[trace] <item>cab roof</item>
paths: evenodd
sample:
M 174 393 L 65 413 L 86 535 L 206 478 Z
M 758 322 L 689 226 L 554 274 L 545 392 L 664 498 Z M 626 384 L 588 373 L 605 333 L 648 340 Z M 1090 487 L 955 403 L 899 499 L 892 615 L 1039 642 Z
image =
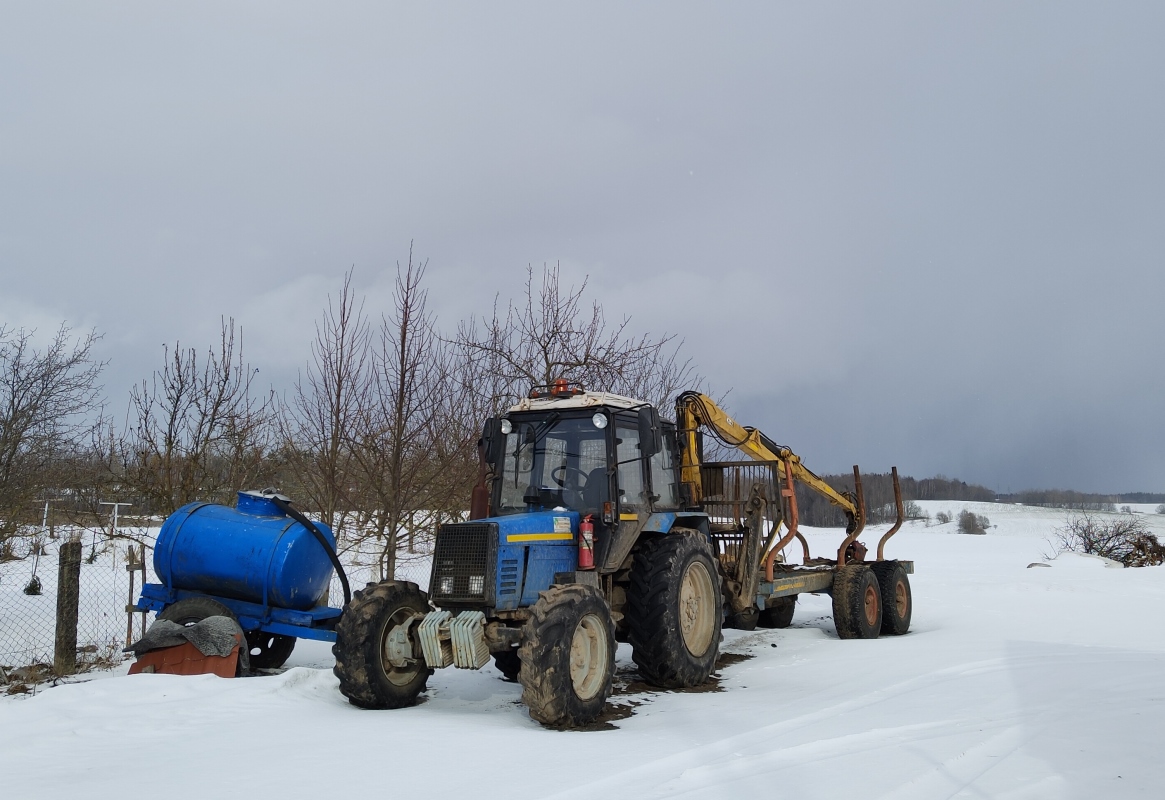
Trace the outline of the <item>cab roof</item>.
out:
M 606 406 L 621 409 L 630 409 L 649 405 L 645 401 L 607 392 L 584 392 L 576 394 L 557 397 L 551 396 L 535 398 L 524 398 L 508 410 L 512 412 L 551 410 L 583 409 L 601 406 Z

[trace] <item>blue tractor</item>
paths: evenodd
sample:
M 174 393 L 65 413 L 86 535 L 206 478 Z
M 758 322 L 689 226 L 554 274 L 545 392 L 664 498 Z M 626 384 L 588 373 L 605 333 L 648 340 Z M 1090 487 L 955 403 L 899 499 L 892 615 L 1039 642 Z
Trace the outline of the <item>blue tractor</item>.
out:
M 798 457 L 750 428 L 741 428 L 704 396 L 688 391 L 677 400 L 677 424 L 664 420 L 650 404 L 561 382 L 537 388 L 503 416 L 486 421 L 480 447 L 484 469 L 469 521 L 442 525 L 436 533 L 428 594 L 409 582 L 385 581 L 355 592 L 335 625 L 335 672 L 350 703 L 365 708 L 398 708 L 413 704 L 434 670 L 451 666 L 478 670 L 492 660 L 505 676 L 522 684 L 522 699 L 534 720 L 551 727 L 582 727 L 599 717 L 612 690 L 617 641 L 628 641 L 641 677 L 658 687 L 681 688 L 703 684 L 715 668 L 723 625 L 787 627 L 799 592 L 833 593 L 836 627 L 843 638 L 872 638 L 882 632 L 905 633 L 910 617 L 909 562 L 883 561 L 880 541 L 877 562 L 865 562 L 866 549 L 856 540 L 864 523 L 859 475 L 856 494 L 837 492 L 802 466 Z M 850 523 L 836 558 L 812 559 L 796 526 L 795 477 L 845 511 Z M 704 463 L 703 430 L 750 456 L 747 462 Z M 785 566 L 779 553 L 795 537 L 806 549 L 802 565 Z

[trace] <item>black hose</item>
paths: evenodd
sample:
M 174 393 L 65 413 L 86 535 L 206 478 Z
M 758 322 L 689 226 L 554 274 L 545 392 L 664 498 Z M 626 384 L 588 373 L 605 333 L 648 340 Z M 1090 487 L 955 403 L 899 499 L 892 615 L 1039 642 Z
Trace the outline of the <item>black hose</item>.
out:
M 334 548 L 317 526 L 297 510 L 293 508 L 289 502 L 276 495 L 270 495 L 269 497 L 282 511 L 305 527 L 314 536 L 324 549 L 336 570 L 344 592 L 345 606 L 351 601 L 351 595 L 349 583 L 343 567 Z

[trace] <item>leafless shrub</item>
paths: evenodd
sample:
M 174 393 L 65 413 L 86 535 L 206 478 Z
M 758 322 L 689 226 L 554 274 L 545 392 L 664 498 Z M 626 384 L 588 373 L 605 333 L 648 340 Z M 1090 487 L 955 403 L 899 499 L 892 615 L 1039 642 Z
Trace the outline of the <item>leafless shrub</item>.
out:
M 983 515 L 978 515 L 966 509 L 959 513 L 958 522 L 958 529 L 960 533 L 969 534 L 984 534 L 990 525 L 989 519 Z
M 1134 513 L 1130 505 L 1122 505 L 1120 508 L 1120 512 L 1126 514 L 1130 514 Z
M 1156 565 L 1165 562 L 1165 545 L 1160 544 L 1143 519 L 1129 515 L 1112 518 L 1099 517 L 1087 512 L 1082 512 L 1068 517 L 1065 525 L 1054 532 L 1052 544 L 1057 553 L 1067 551 L 1097 555 L 1112 559 L 1130 567 Z
M 1157 506 L 1155 510 L 1157 514 L 1165 514 L 1165 504 L 1161 504 Z
M 937 524 L 945 524 L 951 522 L 951 515 L 946 512 L 937 512 L 935 516 L 935 520 Z

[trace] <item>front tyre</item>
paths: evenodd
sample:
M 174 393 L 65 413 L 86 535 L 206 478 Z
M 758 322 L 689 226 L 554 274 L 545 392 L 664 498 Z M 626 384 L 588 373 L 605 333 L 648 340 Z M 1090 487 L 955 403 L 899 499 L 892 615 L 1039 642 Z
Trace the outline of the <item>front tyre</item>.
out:
M 633 658 L 646 682 L 665 688 L 685 688 L 703 684 L 713 671 L 718 653 L 723 615 L 723 599 L 718 583 L 713 550 L 707 539 L 695 530 L 674 531 L 669 534 L 644 541 L 635 555 L 628 594 L 628 613 L 629 639 L 633 647 Z
M 527 705 L 531 717 L 546 726 L 566 728 L 583 726 L 591 722 L 601 713 L 612 690 L 616 645 L 614 625 L 608 604 L 596 588 L 580 584 L 554 586 L 540 594 L 523 629 L 522 643 L 518 651 L 521 666 L 519 678 L 523 688 L 522 700 Z
M 344 609 L 336 628 L 337 640 L 332 649 L 336 662 L 333 672 L 339 679 L 341 692 L 354 706 L 371 709 L 385 709 L 406 707 L 414 703 L 433 671 L 426 666 L 414 633 L 416 622 L 430 610 L 426 595 L 412 582 L 385 581 L 357 591 Z

